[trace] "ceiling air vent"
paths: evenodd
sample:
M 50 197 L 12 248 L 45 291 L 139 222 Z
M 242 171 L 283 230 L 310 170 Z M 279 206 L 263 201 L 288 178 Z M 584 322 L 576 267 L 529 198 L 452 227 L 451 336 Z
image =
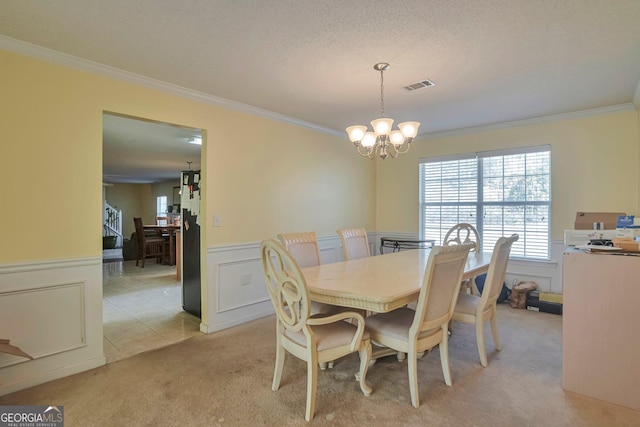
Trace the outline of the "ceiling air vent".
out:
M 404 87 L 406 90 L 411 91 L 427 87 L 434 86 L 436 84 L 432 81 L 427 79 Z

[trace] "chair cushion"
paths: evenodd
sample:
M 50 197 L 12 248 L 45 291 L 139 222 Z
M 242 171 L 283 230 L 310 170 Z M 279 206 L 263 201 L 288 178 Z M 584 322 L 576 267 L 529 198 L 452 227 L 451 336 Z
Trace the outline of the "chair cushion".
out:
M 310 326 L 316 339 L 317 347 L 317 352 L 350 344 L 356 332 L 357 327 L 344 321 L 339 321 L 326 325 Z M 293 332 L 286 330 L 284 335 L 301 346 L 306 347 L 306 338 L 302 331 Z M 369 335 L 367 331 L 363 334 L 363 339 L 369 339 Z
M 454 311 L 457 313 L 475 315 L 477 306 L 480 301 L 480 297 L 473 295 L 465 293 L 459 293 L 457 303 Z
M 411 309 L 403 307 L 390 312 L 375 314 L 365 319 L 367 328 L 374 334 L 388 336 L 400 340 L 407 341 L 409 330 L 413 322 L 415 315 L 415 311 Z M 440 332 L 441 328 L 436 328 L 430 330 L 421 332 L 418 338 L 421 339 L 434 334 Z
M 302 243 L 298 243 L 292 244 L 289 248 L 290 253 L 294 257 L 300 268 L 319 265 L 320 261 L 318 258 L 317 244 L 314 242 L 306 242 Z

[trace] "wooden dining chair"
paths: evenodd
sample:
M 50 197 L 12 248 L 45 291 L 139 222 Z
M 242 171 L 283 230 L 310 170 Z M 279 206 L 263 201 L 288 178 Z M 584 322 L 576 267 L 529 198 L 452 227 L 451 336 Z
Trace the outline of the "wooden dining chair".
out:
M 374 314 L 368 317 L 366 323 L 372 342 L 407 354 L 410 392 L 412 405 L 417 409 L 420 403 L 418 390 L 417 367 L 418 354 L 439 346 L 442 369 L 446 385 L 452 386 L 448 353 L 448 324 L 452 316 L 459 292 L 459 286 L 472 243 L 446 247 L 437 245 L 430 251 L 415 311 L 409 308 L 404 307 L 385 313 Z
M 462 244 L 472 243 L 475 245 L 470 252 L 480 251 L 481 247 L 481 242 L 478 231 L 473 225 L 466 223 L 459 223 L 449 229 L 445 235 L 443 242 L 443 246 L 449 246 L 455 244 L 459 245 Z
M 340 236 L 345 260 L 364 258 L 370 256 L 370 249 L 366 229 L 362 228 L 347 228 L 343 229 L 338 229 L 336 233 Z
M 280 242 L 296 261 L 301 268 L 320 265 L 320 256 L 317 236 L 316 232 L 295 232 L 280 234 L 277 237 Z M 347 311 L 347 308 L 319 302 L 311 301 L 311 316 L 325 316 Z M 334 362 L 332 360 L 327 363 L 321 361 L 320 366 L 322 370 L 328 368 L 333 368 Z M 365 315 L 364 310 L 360 314 Z
M 296 232 L 280 234 L 276 237 L 296 261 L 301 268 L 319 265 L 321 264 L 317 236 L 316 232 Z M 311 309 L 312 315 L 333 314 L 343 309 L 340 307 L 313 301 Z
M 490 321 L 492 334 L 497 351 L 502 349 L 497 330 L 496 310 L 497 300 L 503 285 L 512 244 L 520 238 L 516 233 L 508 238 L 502 237 L 496 242 L 489 267 L 484 287 L 481 296 L 471 295 L 463 292 L 459 295 L 452 318 L 453 322 L 475 323 L 477 346 L 482 367 L 487 367 L 487 359 L 484 336 L 484 322 Z
M 478 231 L 473 225 L 466 223 L 459 223 L 448 230 L 443 240 L 443 246 L 457 245 L 471 243 L 475 245 L 470 252 L 479 252 L 481 249 L 481 240 Z M 468 292 L 472 294 L 477 294 L 474 282 L 474 276 L 463 281 L 460 288 L 462 292 Z
M 311 302 L 305 279 L 298 264 L 285 247 L 274 240 L 266 240 L 261 243 L 261 256 L 265 282 L 277 317 L 276 336 L 276 358 L 272 390 L 277 391 L 280 385 L 286 351 L 307 362 L 307 394 L 305 420 L 310 421 L 314 418 L 316 396 L 317 372 L 318 363 L 331 361 L 355 352 L 360 354 L 360 367 L 358 377 L 361 390 L 366 397 L 373 391 L 365 382 L 371 354 L 371 343 L 365 328 L 364 318 L 356 312 L 344 312 L 326 317 L 311 317 Z M 348 318 L 352 323 L 346 322 Z
M 316 232 L 296 232 L 292 233 L 278 234 L 278 239 L 291 255 L 297 261 L 300 268 L 304 268 L 321 264 L 321 260 Z
M 167 216 L 156 216 L 156 225 L 161 226 L 166 226 L 171 224 L 170 222 L 170 218 Z M 166 229 L 158 229 L 157 231 L 157 235 L 163 237 L 168 243 L 170 239 L 170 232 Z
M 163 262 L 165 255 L 165 248 L 168 248 L 167 240 L 162 237 L 152 237 L 146 236 L 142 220 L 140 217 L 133 217 L 137 243 L 136 266 L 138 266 L 141 260 L 141 267 L 144 268 L 146 258 L 155 257 L 158 263 Z

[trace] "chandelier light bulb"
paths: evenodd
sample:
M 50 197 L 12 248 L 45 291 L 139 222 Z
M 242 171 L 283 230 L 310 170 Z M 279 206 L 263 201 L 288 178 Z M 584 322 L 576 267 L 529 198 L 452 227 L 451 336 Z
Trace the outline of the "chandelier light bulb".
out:
M 366 132 L 362 140 L 361 145 L 366 148 L 373 148 L 376 143 L 376 135 L 372 132 Z
M 395 130 L 390 133 L 390 140 L 391 142 L 396 148 L 400 146 L 405 142 L 405 138 L 401 131 L 399 130 Z
M 393 123 L 394 119 L 384 118 L 374 120 L 370 122 L 376 135 L 388 135 L 391 130 Z
M 367 130 L 367 126 L 351 126 L 346 129 L 346 131 L 350 139 L 350 141 L 354 143 L 362 141 L 364 135 Z
M 399 124 L 398 123 L 398 127 L 406 139 L 407 138 L 415 138 L 417 134 L 420 123 L 418 122 L 404 122 Z

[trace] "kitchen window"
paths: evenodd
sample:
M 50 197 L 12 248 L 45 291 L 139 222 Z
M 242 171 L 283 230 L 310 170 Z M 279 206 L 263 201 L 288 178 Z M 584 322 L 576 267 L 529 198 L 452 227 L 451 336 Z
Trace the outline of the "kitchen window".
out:
M 422 239 L 434 239 L 437 243 L 441 243 L 447 231 L 457 223 L 469 223 L 479 231 L 483 251 L 491 251 L 499 237 L 518 233 L 520 238 L 512 247 L 511 257 L 541 260 L 548 260 L 550 256 L 550 205 L 551 201 L 550 184 L 550 146 L 541 146 L 521 149 L 474 153 L 459 156 L 422 159 L 419 166 L 420 192 L 420 233 Z
M 157 199 L 157 206 L 156 215 L 159 216 L 166 216 L 167 210 L 167 196 L 158 196 Z

